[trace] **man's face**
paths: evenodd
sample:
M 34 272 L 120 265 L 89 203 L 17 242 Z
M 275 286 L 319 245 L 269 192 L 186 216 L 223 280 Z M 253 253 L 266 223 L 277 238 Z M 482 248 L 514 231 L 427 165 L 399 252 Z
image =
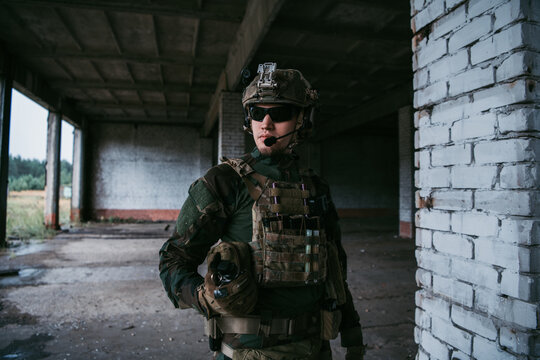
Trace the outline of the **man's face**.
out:
M 264 144 L 264 140 L 270 137 L 279 137 L 288 133 L 294 130 L 296 125 L 296 113 L 293 112 L 289 120 L 278 122 L 274 122 L 269 114 L 266 114 L 261 121 L 251 120 L 251 126 L 254 139 L 256 145 L 261 154 L 269 156 L 268 155 L 276 154 L 284 151 L 290 143 L 293 134 L 290 135 L 278 140 L 273 146 L 267 146 Z M 269 104 L 259 104 L 255 106 L 263 109 L 267 109 L 281 106 L 283 105 Z

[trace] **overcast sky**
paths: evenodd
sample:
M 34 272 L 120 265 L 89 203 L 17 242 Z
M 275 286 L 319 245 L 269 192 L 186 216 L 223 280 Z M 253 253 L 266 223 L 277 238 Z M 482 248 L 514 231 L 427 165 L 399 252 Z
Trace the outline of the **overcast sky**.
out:
M 47 122 L 48 111 L 39 105 L 17 91 L 13 90 L 12 98 L 9 153 L 13 156 L 19 155 L 23 158 L 32 159 L 45 160 L 46 154 Z M 73 126 L 62 120 L 61 141 L 61 159 L 66 160 L 72 163 L 73 141 Z

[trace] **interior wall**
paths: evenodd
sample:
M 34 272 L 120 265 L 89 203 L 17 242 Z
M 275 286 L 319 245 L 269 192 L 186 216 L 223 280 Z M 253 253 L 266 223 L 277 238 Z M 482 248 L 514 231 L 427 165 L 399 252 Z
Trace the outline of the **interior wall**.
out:
M 380 119 L 335 136 L 324 140 L 321 145 L 321 170 L 324 178 L 329 182 L 336 207 L 342 211 L 343 215 L 372 216 L 397 214 L 399 199 L 399 175 L 397 125 L 397 115 L 390 118 Z
M 149 220 L 174 220 L 187 196 L 190 184 L 204 173 L 212 165 L 212 139 L 200 139 L 198 129 L 191 127 L 115 124 L 104 123 L 91 126 L 87 158 L 88 164 L 90 216 L 94 218 L 129 218 Z

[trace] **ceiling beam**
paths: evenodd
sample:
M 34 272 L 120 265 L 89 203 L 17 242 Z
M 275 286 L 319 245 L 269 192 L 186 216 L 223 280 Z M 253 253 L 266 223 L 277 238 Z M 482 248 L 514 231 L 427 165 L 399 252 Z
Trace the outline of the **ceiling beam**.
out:
M 32 30 L 27 21 L 20 17 L 18 13 L 12 9 L 12 7 L 6 4 L 2 9 L 3 15 L 13 21 L 19 28 L 17 31 L 17 33 L 26 39 L 32 39 L 33 45 L 40 49 L 44 49 L 44 46 L 41 38 Z M 10 51 L 16 53 L 11 45 Z
M 370 59 L 363 55 L 358 55 L 356 56 L 312 49 L 301 49 L 293 47 L 281 46 L 273 46 L 263 49 L 258 53 L 258 57 L 263 58 L 265 57 L 274 59 L 278 58 L 282 58 L 294 60 L 300 63 L 318 63 L 327 64 L 330 62 L 335 62 L 348 65 L 361 66 L 367 66 L 371 67 L 375 66 L 389 69 L 409 71 L 410 73 L 410 60 L 405 62 L 397 60 L 393 62 L 377 61 L 376 58 Z M 396 47 L 396 52 L 400 52 L 402 50 Z
M 190 2 L 175 2 L 179 5 L 171 5 L 163 2 L 151 1 L 94 0 L 0 0 L 1 4 L 10 4 L 14 6 L 34 6 L 53 7 L 76 8 L 116 12 L 133 13 L 170 16 L 172 15 L 184 17 L 235 23 L 240 23 L 243 13 L 236 8 L 243 6 L 244 1 L 239 0 L 226 2 L 231 11 L 226 11 L 222 8 L 211 10 L 206 10 L 198 9 L 197 6 L 184 6 Z
M 382 117 L 387 116 L 395 112 L 400 108 L 406 106 L 411 105 L 413 100 L 412 97 L 413 92 L 412 83 L 408 82 L 390 90 L 374 99 L 362 104 L 350 112 L 338 118 L 331 118 L 326 121 L 315 128 L 315 132 L 314 141 L 320 141 L 329 137 L 337 135 L 361 125 Z
M 340 0 L 341 3 L 345 3 L 366 8 L 366 10 L 380 10 L 387 11 L 390 9 L 396 11 L 403 12 L 408 15 L 410 10 L 409 3 L 401 0 L 386 0 L 383 2 L 379 2 L 371 0 Z
M 372 27 L 362 26 L 364 27 L 334 24 L 330 24 L 322 22 L 316 22 L 295 18 L 289 19 L 281 19 L 273 24 L 278 29 L 293 32 L 297 34 L 315 35 L 354 40 L 375 41 L 381 41 L 395 43 L 405 43 L 409 45 L 412 34 L 410 29 L 406 28 L 405 31 L 388 30 L 378 31 Z
M 107 28 L 109 31 L 114 44 L 118 54 L 123 54 L 123 50 L 121 48 L 119 43 L 117 34 L 114 28 L 113 27 L 113 22 L 109 13 L 105 11 L 103 11 L 103 13 L 105 17 Z
M 61 51 L 33 51 L 31 52 L 25 49 L 18 51 L 15 47 L 14 52 L 22 55 L 26 58 L 54 58 L 76 60 L 99 61 L 119 61 L 129 63 L 146 64 L 177 65 L 187 65 L 194 66 L 198 65 L 222 67 L 225 63 L 224 60 L 214 56 L 202 56 L 196 57 L 190 54 L 181 54 L 170 56 L 146 56 L 138 54 L 116 53 L 83 52 Z
M 229 51 L 226 64 L 214 93 L 209 110 L 206 117 L 202 131 L 204 136 L 209 136 L 216 121 L 219 107 L 219 99 L 222 91 L 234 91 L 240 80 L 241 76 L 241 72 L 250 62 L 259 46 L 277 15 L 285 0 L 267 0 L 263 1 L 249 0 L 246 8 L 246 12 L 244 18 L 237 31 L 235 40 Z
M 24 66 L 22 62 L 14 59 L 11 61 L 13 73 L 13 79 L 16 89 L 31 99 L 47 109 L 58 111 L 64 115 L 62 116 L 78 127 L 82 122 L 81 114 L 77 112 L 70 102 L 66 101 L 58 92 L 51 88 L 47 82 L 41 77 Z M 0 43 L 0 63 L 4 62 L 6 58 L 11 58 L 12 56 L 6 52 Z
M 69 81 L 60 80 L 51 82 L 51 87 L 59 89 L 97 89 L 114 90 L 157 91 L 195 93 L 211 93 L 214 85 L 197 85 L 191 86 L 188 84 L 163 84 L 159 82 L 136 82 L 134 83 L 126 81 L 118 82 L 119 81 L 111 82 L 89 81 Z
M 148 110 L 156 110 L 179 111 L 206 111 L 208 107 L 197 106 L 193 106 L 173 105 L 169 104 L 131 103 L 98 102 L 88 101 L 80 101 L 76 102 L 76 107 L 99 109 L 122 109 L 137 110 L 141 109 Z
M 73 40 L 79 51 L 84 51 L 84 48 L 80 40 L 76 35 L 76 33 L 72 26 L 67 22 L 66 17 L 65 17 L 60 13 L 59 12 L 57 8 L 53 8 L 54 15 L 55 14 L 58 18 L 59 22 L 61 23 L 68 33 Z
M 157 117 L 135 116 L 96 116 L 91 118 L 92 123 L 102 122 L 113 123 L 141 124 L 160 125 L 169 125 L 188 126 L 199 127 L 203 120 L 202 118 L 196 118 L 184 116 L 168 117 Z

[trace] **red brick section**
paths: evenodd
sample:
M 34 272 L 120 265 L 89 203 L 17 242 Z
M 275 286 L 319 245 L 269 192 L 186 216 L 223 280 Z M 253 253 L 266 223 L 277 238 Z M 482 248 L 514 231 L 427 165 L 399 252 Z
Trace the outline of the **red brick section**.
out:
M 109 219 L 109 218 L 142 220 L 151 221 L 175 221 L 179 213 L 179 210 L 159 209 L 142 209 L 138 210 L 124 209 L 98 209 L 93 211 L 92 218 L 97 219 Z
M 176 220 L 180 210 L 152 209 L 142 209 L 138 210 L 124 209 L 98 209 L 93 211 L 92 218 L 97 219 L 105 218 L 106 219 L 112 218 L 141 220 L 154 221 L 172 221 Z M 352 209 L 338 209 L 338 214 L 340 218 L 353 218 L 374 217 L 397 216 L 398 210 L 396 209 L 384 208 L 364 208 Z M 75 208 L 72 212 L 72 220 L 74 215 L 74 211 L 79 211 Z
M 53 229 L 55 230 L 59 229 L 57 218 L 56 214 L 46 214 L 45 217 L 45 227 L 49 229 Z
M 413 237 L 413 224 L 410 222 L 400 221 L 399 228 L 399 237 L 401 238 L 412 239 Z
M 72 208 L 70 212 L 70 220 L 73 222 L 78 222 L 82 219 L 80 217 L 81 213 L 81 210 L 76 208 Z

